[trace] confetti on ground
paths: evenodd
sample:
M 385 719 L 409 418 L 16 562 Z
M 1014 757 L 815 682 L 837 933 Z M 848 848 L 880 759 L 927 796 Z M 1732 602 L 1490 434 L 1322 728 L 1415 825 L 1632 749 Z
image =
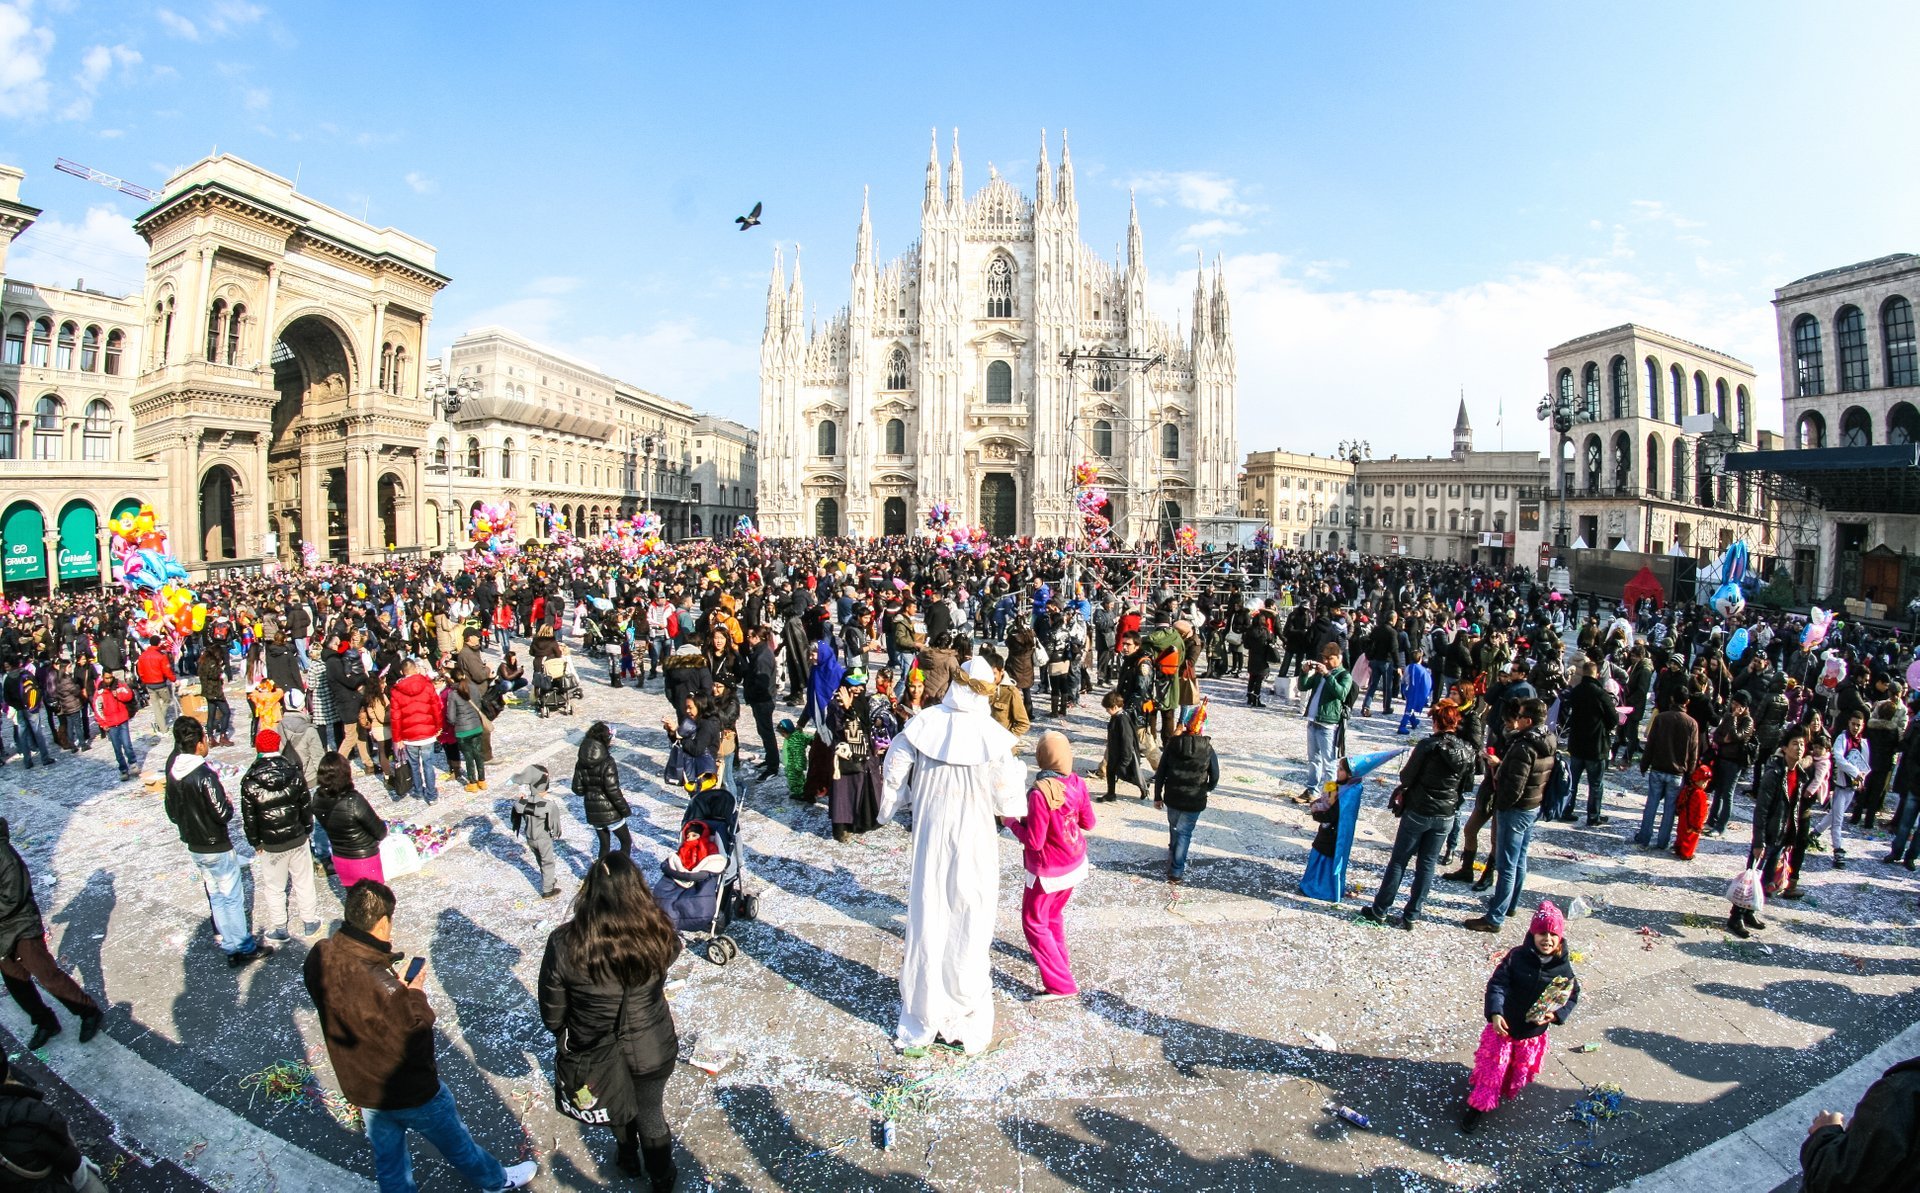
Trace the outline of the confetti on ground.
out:
M 1657 935 L 1652 927 L 1643 925 L 1637 930 L 1637 934 L 1642 938 L 1642 945 L 1643 951 L 1653 951 L 1657 940 Z

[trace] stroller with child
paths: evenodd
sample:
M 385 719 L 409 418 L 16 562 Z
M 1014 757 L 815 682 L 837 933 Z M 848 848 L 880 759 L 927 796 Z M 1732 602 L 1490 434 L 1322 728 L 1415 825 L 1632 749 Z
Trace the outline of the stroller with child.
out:
M 569 657 L 563 654 L 550 657 L 543 661 L 535 678 L 534 710 L 541 719 L 554 712 L 569 716 L 573 715 L 575 702 L 580 701 L 584 695 L 580 681 L 573 671 Z
M 739 841 L 738 805 L 731 793 L 721 787 L 710 762 L 703 773 L 687 784 L 691 798 L 682 821 L 680 849 L 666 857 L 659 880 L 653 886 L 654 897 L 676 929 L 711 962 L 723 967 L 739 952 L 736 943 L 724 934 L 732 921 L 755 919 L 758 900 L 743 889 L 744 867 Z

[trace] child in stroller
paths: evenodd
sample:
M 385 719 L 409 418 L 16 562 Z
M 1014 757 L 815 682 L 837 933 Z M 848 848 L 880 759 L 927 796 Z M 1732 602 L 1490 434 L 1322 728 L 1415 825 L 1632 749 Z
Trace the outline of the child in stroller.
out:
M 573 704 L 584 696 L 578 676 L 573 672 L 571 656 L 563 644 L 559 653 L 544 659 L 536 675 L 535 712 L 542 718 L 555 711 L 568 716 L 573 715 Z
M 743 891 L 744 865 L 739 843 L 738 807 L 734 796 L 719 784 L 717 766 L 709 756 L 703 756 L 693 769 L 698 772 L 685 782 L 690 801 L 683 817 L 680 849 L 667 857 L 652 892 L 669 919 L 691 944 L 703 946 L 707 960 L 724 967 L 739 952 L 736 943 L 724 934 L 733 920 L 751 920 L 757 915 L 757 898 Z

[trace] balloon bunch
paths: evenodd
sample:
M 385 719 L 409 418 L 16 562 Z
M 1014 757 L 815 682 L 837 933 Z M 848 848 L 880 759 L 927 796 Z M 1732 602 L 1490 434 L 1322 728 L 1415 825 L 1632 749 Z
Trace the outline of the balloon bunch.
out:
M 1093 547 L 1099 550 L 1108 550 L 1111 546 L 1111 522 L 1105 512 L 1109 495 L 1104 486 L 1095 484 L 1078 489 L 1074 501 L 1082 519 L 1085 537 Z
M 1197 533 L 1191 525 L 1181 527 L 1174 533 L 1175 545 L 1180 552 L 1188 554 L 1195 553 L 1198 549 Z
M 754 523 L 751 515 L 742 514 L 736 520 L 733 530 L 734 537 L 743 539 L 751 543 L 757 544 L 764 541 L 764 535 Z
M 168 583 L 187 579 L 187 573 L 179 560 L 170 553 L 166 533 L 158 528 L 152 505 L 143 504 L 136 510 L 126 510 L 107 524 L 114 539 L 110 551 L 119 567 L 121 580 L 128 590 L 156 592 Z
M 1818 682 L 1822 686 L 1829 689 L 1835 689 L 1847 676 L 1847 665 L 1837 650 L 1829 649 L 1822 656 L 1824 663 Z
M 516 549 L 515 532 L 515 516 L 511 507 L 495 503 L 480 503 L 473 512 L 469 524 L 470 538 L 476 548 L 494 554 L 511 553 Z
M 1263 525 L 1256 530 L 1253 541 L 1256 549 L 1262 551 L 1266 551 L 1272 548 L 1274 538 L 1271 526 Z
M 933 504 L 928 513 L 926 524 L 928 530 L 933 531 L 937 533 L 946 529 L 953 519 L 953 510 L 951 504 L 945 501 L 938 501 Z
M 622 558 L 630 562 L 666 550 L 659 536 L 663 525 L 660 515 L 651 511 L 641 511 L 629 519 L 615 524 L 601 536 L 601 545 L 608 549 L 617 550 Z
M 1072 474 L 1072 482 L 1075 487 L 1084 487 L 1096 485 L 1098 481 L 1098 466 L 1088 459 L 1075 465 Z
M 1834 613 L 1815 606 L 1810 608 L 1808 624 L 1801 637 L 1801 646 L 1810 651 L 1815 649 L 1823 642 L 1830 630 L 1835 624 Z
M 983 558 L 989 553 L 990 547 L 989 537 L 984 528 L 977 526 L 944 526 L 932 539 L 939 558 L 951 558 L 957 555 L 971 555 Z

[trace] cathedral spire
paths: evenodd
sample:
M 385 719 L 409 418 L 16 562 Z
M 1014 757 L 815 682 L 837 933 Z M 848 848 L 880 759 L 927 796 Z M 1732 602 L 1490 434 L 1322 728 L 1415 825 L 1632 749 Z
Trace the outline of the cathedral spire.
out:
M 801 266 L 801 247 L 796 243 L 795 250 L 795 268 L 792 284 L 788 294 L 788 310 L 791 326 L 802 329 L 806 316 Z
M 1063 128 L 1062 141 L 1062 161 L 1057 189 L 1058 201 L 1063 208 L 1076 209 L 1076 201 L 1074 191 L 1074 178 L 1067 132 Z
M 941 184 L 941 176 L 938 158 L 937 127 L 930 130 L 930 154 L 926 174 L 925 192 L 923 205 L 930 208 L 938 204 Z
M 869 197 L 868 188 L 863 187 L 863 204 L 856 244 L 855 271 L 872 266 L 872 236 L 869 209 Z
M 1223 263 L 1221 257 L 1217 255 L 1213 283 L 1212 301 L 1213 311 L 1213 335 L 1224 344 L 1228 341 L 1230 320 L 1228 301 L 1224 284 Z
M 957 211 L 961 208 L 965 200 L 958 132 L 957 126 L 953 131 L 953 145 L 951 158 L 948 169 L 948 204 Z
M 1040 152 L 1036 172 L 1035 197 L 1036 210 L 1043 209 L 1049 204 L 1052 187 L 1051 168 L 1048 153 L 1046 130 L 1042 128 L 1040 142 Z
M 1194 295 L 1192 339 L 1196 347 L 1210 335 L 1211 313 L 1205 283 L 1205 275 L 1204 262 L 1200 253 L 1196 250 L 1196 285 Z
M 767 311 L 765 337 L 772 337 L 782 329 L 785 321 L 784 294 L 786 287 L 783 258 L 780 247 L 777 243 L 774 247 L 773 262 L 767 300 Z
M 1130 187 L 1129 196 L 1129 222 L 1127 234 L 1127 268 L 1131 270 L 1144 268 L 1144 258 L 1143 243 L 1134 194 Z

